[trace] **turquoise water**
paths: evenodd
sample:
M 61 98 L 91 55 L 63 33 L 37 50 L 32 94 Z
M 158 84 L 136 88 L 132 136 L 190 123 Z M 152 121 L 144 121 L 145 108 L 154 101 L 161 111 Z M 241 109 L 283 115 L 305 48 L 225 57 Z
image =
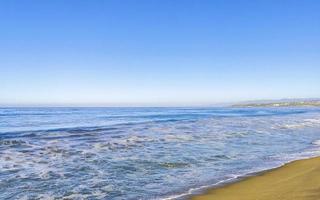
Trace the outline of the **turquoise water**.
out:
M 249 108 L 243 109 L 237 108 L 0 108 L 0 199 L 163 199 L 185 199 L 188 195 L 198 193 L 208 187 L 254 172 L 279 166 L 292 160 L 320 155 L 320 108 L 263 108 L 259 109 Z

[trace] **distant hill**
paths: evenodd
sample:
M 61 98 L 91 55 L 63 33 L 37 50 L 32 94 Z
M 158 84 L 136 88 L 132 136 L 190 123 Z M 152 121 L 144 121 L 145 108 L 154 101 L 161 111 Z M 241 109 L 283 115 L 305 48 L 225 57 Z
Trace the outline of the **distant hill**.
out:
M 232 105 L 232 107 L 296 107 L 315 106 L 319 106 L 320 108 L 320 99 L 284 99 L 282 100 L 263 101 L 249 102 L 241 103 Z

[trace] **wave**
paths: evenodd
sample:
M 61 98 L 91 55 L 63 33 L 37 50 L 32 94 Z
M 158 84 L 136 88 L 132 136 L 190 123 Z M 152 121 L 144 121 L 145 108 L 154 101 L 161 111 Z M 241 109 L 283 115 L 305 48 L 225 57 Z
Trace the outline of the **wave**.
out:
M 320 140 L 317 140 L 311 143 L 314 145 L 320 146 Z
M 299 122 L 287 124 L 282 125 L 278 128 L 293 129 L 299 129 L 307 127 L 313 127 L 320 126 L 320 119 L 316 118 L 312 118 L 314 119 L 305 119 Z

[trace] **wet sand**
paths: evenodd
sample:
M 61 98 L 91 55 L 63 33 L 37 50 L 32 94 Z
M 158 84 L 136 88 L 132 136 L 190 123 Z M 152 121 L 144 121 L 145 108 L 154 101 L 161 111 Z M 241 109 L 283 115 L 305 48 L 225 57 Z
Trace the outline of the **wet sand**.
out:
M 254 176 L 246 178 L 238 182 L 232 183 L 219 188 L 215 188 L 207 191 L 205 194 L 191 197 L 192 200 L 320 200 L 320 157 L 315 158 L 295 161 L 276 169 L 263 172 Z

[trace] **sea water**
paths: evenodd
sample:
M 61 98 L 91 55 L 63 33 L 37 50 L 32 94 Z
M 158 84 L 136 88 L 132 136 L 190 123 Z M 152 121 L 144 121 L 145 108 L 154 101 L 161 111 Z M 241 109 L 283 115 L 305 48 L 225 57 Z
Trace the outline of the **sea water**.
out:
M 0 108 L 0 199 L 141 199 L 184 199 L 189 195 L 201 192 L 203 188 L 211 187 L 247 174 L 276 167 L 293 160 L 320 155 L 320 108 L 314 108 Z

